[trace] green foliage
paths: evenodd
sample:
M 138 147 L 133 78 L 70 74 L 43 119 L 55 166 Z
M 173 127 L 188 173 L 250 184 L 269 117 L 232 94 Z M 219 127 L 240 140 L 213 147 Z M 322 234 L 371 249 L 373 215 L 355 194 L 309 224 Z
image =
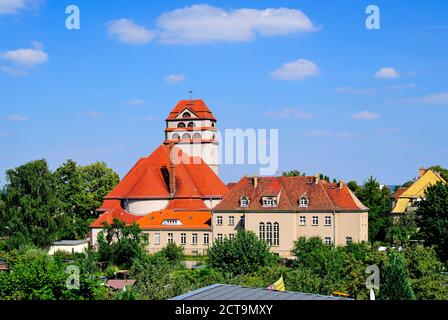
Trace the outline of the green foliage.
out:
M 67 264 L 63 263 L 61 259 L 49 256 L 43 251 L 35 249 L 30 249 L 25 251 L 13 251 L 6 256 L 10 271 L 0 273 L 0 300 L 103 300 L 108 298 L 107 289 L 101 285 L 98 274 L 91 274 L 86 271 L 81 264 L 75 262 L 74 264 L 80 268 L 79 289 L 70 289 L 65 285 L 69 275 L 66 271 Z
M 304 176 L 307 174 L 303 173 L 299 172 L 301 171 L 295 170 L 290 170 L 292 171 L 287 171 L 282 173 L 282 176 Z
M 431 166 L 429 169 L 440 173 L 444 180 L 448 182 L 448 169 L 442 167 L 438 165 L 434 165 L 436 166 Z
M 103 162 L 99 162 L 86 166 L 78 166 L 77 163 L 71 160 L 66 160 L 68 161 L 57 169 L 54 174 L 57 182 L 57 194 L 62 204 L 61 210 L 64 216 L 64 226 L 61 230 L 59 237 L 66 239 L 84 239 L 87 234 L 89 225 L 98 215 L 95 211 L 101 204 L 105 195 L 114 188 L 119 181 L 118 175 Z
M 391 221 L 388 217 L 390 210 L 390 198 L 391 194 L 390 190 L 386 187 L 381 188 L 379 183 L 374 177 L 370 176 L 363 186 L 356 191 L 356 195 L 363 204 L 369 208 L 369 239 L 371 242 L 378 241 L 385 241 L 386 231 Z
M 184 256 L 184 250 L 182 246 L 178 246 L 173 241 L 172 243 L 168 243 L 166 247 L 161 250 L 160 254 L 164 255 L 169 262 L 173 265 L 183 264 Z
M 394 252 L 390 253 L 390 260 L 383 268 L 381 274 L 381 279 L 380 296 L 381 300 L 414 300 L 415 296 L 411 286 L 411 284 L 405 264 L 405 260 L 401 254 Z
M 411 240 L 414 240 L 417 233 L 417 227 L 415 219 L 415 215 L 411 213 L 408 213 L 403 215 L 395 217 L 389 225 L 386 231 L 386 242 L 393 245 L 400 246 L 409 244 Z
M 112 224 L 104 224 L 103 229 L 98 236 L 98 249 L 99 259 L 103 262 L 107 262 L 118 266 L 127 269 L 131 267 L 132 261 L 146 254 L 145 248 L 148 242 L 148 239 L 147 235 L 142 233 L 140 227 L 135 223 L 128 226 L 122 221 L 115 218 Z
M 426 199 L 420 202 L 416 213 L 417 219 L 417 225 L 419 228 L 419 235 L 424 241 L 426 246 L 434 246 L 437 253 L 443 262 L 448 260 L 448 184 L 444 184 L 440 182 L 428 188 L 426 194 Z
M 61 203 L 56 194 L 56 181 L 51 173 L 45 160 L 38 160 L 26 164 L 6 172 L 7 183 L 5 188 L 6 194 L 6 205 L 4 211 L 3 222 L 5 223 L 4 230 L 4 234 L 8 239 L 8 244 L 10 248 L 17 248 L 31 244 L 43 248 L 49 246 L 56 238 L 56 232 L 62 224 Z
M 353 181 L 348 182 L 347 185 L 350 190 L 356 194 L 356 192 L 359 190 L 360 186 L 356 183 L 358 182 L 351 180 Z
M 245 274 L 250 274 L 259 270 L 259 268 L 269 265 L 275 261 L 275 256 L 271 253 L 267 244 L 263 241 L 259 240 L 253 232 L 243 230 L 237 233 L 235 239 L 226 238 L 222 241 L 215 241 L 208 252 L 208 264 L 212 267 L 217 269 L 224 273 L 230 273 L 234 275 Z
M 448 275 L 444 273 L 446 271 L 444 266 L 438 258 L 433 248 L 425 247 L 421 245 L 414 246 L 408 246 L 405 250 L 405 258 L 407 263 L 411 284 L 417 300 L 448 300 Z

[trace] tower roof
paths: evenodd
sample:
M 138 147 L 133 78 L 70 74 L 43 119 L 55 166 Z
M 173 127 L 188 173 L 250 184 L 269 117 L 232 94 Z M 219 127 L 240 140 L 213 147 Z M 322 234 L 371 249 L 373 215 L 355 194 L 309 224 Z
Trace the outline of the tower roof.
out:
M 206 119 L 216 121 L 216 119 L 210 110 L 202 99 L 197 99 L 195 100 L 182 100 L 177 103 L 170 113 L 166 121 L 174 120 L 187 108 L 195 117 L 194 118 Z

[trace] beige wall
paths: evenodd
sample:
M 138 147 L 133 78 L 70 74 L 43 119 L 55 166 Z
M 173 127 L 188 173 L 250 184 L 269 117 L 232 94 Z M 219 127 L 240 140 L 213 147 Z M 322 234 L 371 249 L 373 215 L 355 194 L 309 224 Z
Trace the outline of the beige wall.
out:
M 301 237 L 320 237 L 324 242 L 327 237 L 333 244 L 340 245 L 346 245 L 346 237 L 351 237 L 353 242 L 360 242 L 368 240 L 368 216 L 367 212 L 359 213 L 308 213 L 287 212 L 267 213 L 230 213 L 215 212 L 212 217 L 213 235 L 214 240 L 218 239 L 218 234 L 222 234 L 224 238 L 233 232 L 235 234 L 241 227 L 236 223 L 243 215 L 245 218 L 245 229 L 253 232 L 259 237 L 259 223 L 273 223 L 277 222 L 279 225 L 279 245 L 271 247 L 272 252 L 277 253 L 281 256 L 288 257 L 293 246 L 294 241 Z M 235 216 L 235 226 L 228 226 L 228 216 Z M 222 217 L 223 222 L 222 226 L 217 225 L 217 217 Z M 304 226 L 300 222 L 300 216 L 307 218 Z M 331 217 L 330 225 L 325 224 L 325 217 Z M 313 217 L 318 217 L 318 225 L 313 225 Z
M 57 251 L 64 252 L 71 254 L 74 253 L 81 253 L 85 252 L 88 248 L 89 244 L 90 243 L 86 242 L 82 244 L 72 245 L 57 245 L 51 246 L 48 252 L 49 255 L 54 255 Z
M 143 232 L 148 235 L 149 239 L 149 243 L 146 250 L 150 253 L 154 253 L 159 251 L 163 248 L 168 244 L 168 234 L 171 233 L 173 234 L 173 241 L 184 248 L 184 253 L 188 255 L 204 255 L 212 242 L 212 236 L 210 230 L 199 230 L 195 231 L 189 230 L 144 230 Z M 181 244 L 181 235 L 183 232 L 186 236 L 186 244 Z M 204 234 L 208 234 L 209 240 L 209 244 L 204 244 Z M 197 234 L 197 244 L 193 244 L 192 241 L 193 234 Z M 160 244 L 156 244 L 156 234 L 160 234 Z

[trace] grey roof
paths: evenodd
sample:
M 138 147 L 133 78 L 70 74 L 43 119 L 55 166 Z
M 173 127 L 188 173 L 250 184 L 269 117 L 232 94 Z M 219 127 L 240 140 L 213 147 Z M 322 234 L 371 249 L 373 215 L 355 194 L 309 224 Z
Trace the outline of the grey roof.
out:
M 349 300 L 351 299 L 344 298 L 295 292 L 285 291 L 281 292 L 260 288 L 253 288 L 222 284 L 214 284 L 173 298 L 170 300 Z
M 54 245 L 65 245 L 70 246 L 79 245 L 83 244 L 88 243 L 88 240 L 60 240 L 62 241 L 58 241 L 51 243 Z

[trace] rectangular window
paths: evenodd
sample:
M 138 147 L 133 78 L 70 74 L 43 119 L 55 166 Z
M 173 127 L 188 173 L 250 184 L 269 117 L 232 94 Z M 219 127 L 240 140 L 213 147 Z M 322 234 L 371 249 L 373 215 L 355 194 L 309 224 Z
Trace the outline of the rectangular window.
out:
M 332 242 L 331 237 L 325 237 L 325 244 L 329 245 L 333 243 Z
M 229 216 L 228 219 L 228 225 L 230 226 L 234 226 L 234 216 Z
M 207 233 L 206 232 L 203 236 L 203 243 L 207 245 L 209 244 L 209 234 Z
M 319 222 L 319 220 L 318 216 L 313 216 L 312 219 L 312 225 L 314 226 L 318 226 Z
M 217 225 L 221 226 L 223 222 L 223 220 L 222 216 L 217 216 L 217 217 L 216 221 Z
M 198 242 L 198 235 L 197 233 L 193 233 L 192 236 L 192 244 L 196 245 Z
M 331 226 L 332 222 L 332 217 L 330 216 L 325 216 L 325 226 Z
M 348 245 L 352 243 L 353 241 L 352 237 L 346 237 L 346 244 Z
M 229 234 L 229 238 L 230 240 L 234 240 L 235 238 L 235 234 L 231 233 L 233 234 Z
M 217 236 L 217 241 L 222 241 L 223 239 L 223 235 L 220 233 L 218 233 Z
M 303 226 L 306 225 L 306 217 L 304 216 L 300 216 L 299 219 L 299 224 Z
M 156 245 L 160 245 L 160 233 L 155 233 L 154 236 L 154 244 Z
M 181 233 L 180 238 L 180 243 L 182 244 L 186 244 L 186 233 Z
M 168 243 L 173 243 L 174 241 L 174 237 L 173 233 L 168 233 Z

